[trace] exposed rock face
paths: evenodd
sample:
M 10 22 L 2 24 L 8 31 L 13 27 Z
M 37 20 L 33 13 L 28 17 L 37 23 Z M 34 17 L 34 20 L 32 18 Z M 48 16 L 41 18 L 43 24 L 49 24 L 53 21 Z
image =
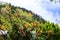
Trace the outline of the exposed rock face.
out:
M 0 35 L 6 35 L 8 31 L 2 30 L 0 28 Z

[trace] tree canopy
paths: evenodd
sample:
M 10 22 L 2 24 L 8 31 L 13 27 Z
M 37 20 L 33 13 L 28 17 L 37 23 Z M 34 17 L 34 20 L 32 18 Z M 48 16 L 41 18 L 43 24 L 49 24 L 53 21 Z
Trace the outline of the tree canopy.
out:
M 19 7 L 11 5 L 12 4 L 5 3 L 7 4 L 0 4 L 0 30 L 5 31 L 7 30 L 8 31 L 7 34 L 0 35 L 0 40 L 60 40 L 60 28 L 57 24 L 51 23 L 50 22 L 45 20 L 40 16 L 36 14 L 32 13 L 34 12 L 29 11 L 24 8 Z

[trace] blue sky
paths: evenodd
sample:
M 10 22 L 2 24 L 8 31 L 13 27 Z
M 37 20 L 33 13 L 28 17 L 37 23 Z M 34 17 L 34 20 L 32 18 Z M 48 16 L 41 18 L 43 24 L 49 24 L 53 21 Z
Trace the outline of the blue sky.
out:
M 32 11 L 37 14 L 41 16 L 46 20 L 48 20 L 48 21 L 60 24 L 60 3 L 59 2 L 55 3 L 54 2 L 50 2 L 50 0 L 0 0 L 1 1 L 5 2 L 10 3 L 13 5 L 22 7 Z

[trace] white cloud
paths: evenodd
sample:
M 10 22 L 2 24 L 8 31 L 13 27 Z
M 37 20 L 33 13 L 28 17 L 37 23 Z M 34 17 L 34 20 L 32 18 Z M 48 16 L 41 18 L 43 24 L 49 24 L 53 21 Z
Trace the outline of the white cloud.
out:
M 49 20 L 51 22 L 57 23 L 56 19 L 54 18 L 58 16 L 59 16 L 58 19 L 59 19 L 60 15 L 58 15 L 56 16 L 57 13 L 56 12 L 59 12 L 60 7 L 60 3 L 53 3 L 48 0 L 0 0 L 1 1 L 7 2 L 12 4 L 13 5 L 23 7 L 29 10 L 31 10 L 35 13 L 36 13 L 41 16 L 46 20 Z M 55 16 L 54 14 L 55 13 Z

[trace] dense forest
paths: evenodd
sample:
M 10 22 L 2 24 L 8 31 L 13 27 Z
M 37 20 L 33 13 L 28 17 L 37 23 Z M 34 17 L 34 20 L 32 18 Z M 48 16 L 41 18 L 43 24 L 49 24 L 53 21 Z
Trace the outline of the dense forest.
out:
M 45 20 L 40 16 L 36 14 L 35 14 L 31 11 L 27 10 L 24 8 L 19 7 L 11 5 L 12 4 L 4 3 L 0 3 L 0 40 L 60 40 L 60 28 L 57 24 L 51 23 L 50 22 Z M 43 15 L 44 15 L 44 14 L 43 13 Z

